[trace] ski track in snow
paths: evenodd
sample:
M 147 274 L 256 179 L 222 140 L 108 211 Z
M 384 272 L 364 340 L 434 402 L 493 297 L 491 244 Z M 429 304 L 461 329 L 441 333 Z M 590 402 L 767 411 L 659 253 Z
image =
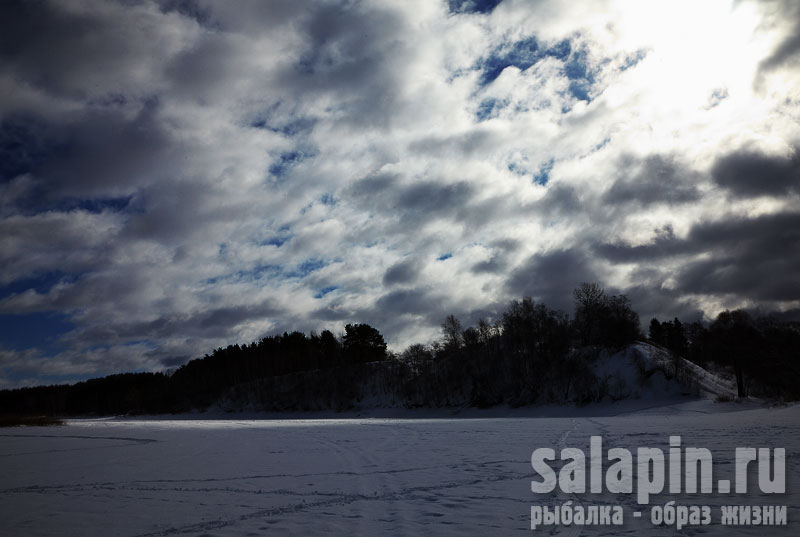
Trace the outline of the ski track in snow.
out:
M 800 473 L 800 406 L 777 408 L 700 401 L 667 404 L 621 413 L 553 418 L 533 417 L 474 419 L 378 419 L 187 421 L 171 420 L 75 420 L 65 427 L 27 428 L 0 431 L 0 535 L 240 536 L 273 535 L 484 535 L 540 534 L 575 537 L 582 535 L 797 535 Z M 683 446 L 707 447 L 713 452 L 715 479 L 732 477 L 735 446 L 787 448 L 787 495 L 656 495 L 650 506 L 673 500 L 688 505 L 760 504 L 789 506 L 787 527 L 722 527 L 715 513 L 712 525 L 682 529 L 652 526 L 648 507 L 637 506 L 635 494 L 568 494 L 557 490 L 545 495 L 532 494 L 530 456 L 536 447 L 579 447 L 589 454 L 589 436 L 601 435 L 604 453 L 612 447 L 658 447 L 667 452 L 670 434 L 683 437 Z M 574 505 L 623 505 L 625 526 L 552 526 L 530 531 L 530 505 L 559 505 L 572 499 Z M 644 511 L 641 520 L 631 517 L 634 510 Z

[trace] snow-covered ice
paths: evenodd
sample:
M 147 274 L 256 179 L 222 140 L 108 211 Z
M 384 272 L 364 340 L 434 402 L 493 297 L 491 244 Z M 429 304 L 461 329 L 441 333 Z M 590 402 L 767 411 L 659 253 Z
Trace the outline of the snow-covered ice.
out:
M 588 451 L 590 435 L 602 435 L 604 448 L 650 446 L 668 450 L 669 435 L 681 435 L 685 446 L 707 447 L 713 452 L 715 476 L 734 476 L 732 460 L 735 447 L 786 447 L 787 494 L 765 495 L 755 491 L 745 495 L 659 495 L 652 499 L 651 506 L 672 500 L 691 505 L 751 504 L 788 505 L 787 527 L 722 527 L 716 512 L 711 526 L 683 528 L 682 535 L 799 535 L 800 488 L 800 406 L 768 408 L 762 405 L 680 399 L 561 410 L 561 417 L 543 417 L 551 409 L 469 411 L 458 417 L 412 418 L 285 419 L 281 420 L 135 419 L 73 420 L 63 427 L 5 429 L 0 432 L 0 535 L 319 535 L 504 535 L 534 533 L 573 535 L 675 535 L 676 529 L 652 526 L 647 514 L 641 519 L 631 518 L 637 507 L 635 494 L 538 495 L 531 492 L 531 451 L 537 448 L 573 446 Z M 568 500 L 586 505 L 619 504 L 626 510 L 624 526 L 551 527 L 530 531 L 531 505 L 558 505 Z

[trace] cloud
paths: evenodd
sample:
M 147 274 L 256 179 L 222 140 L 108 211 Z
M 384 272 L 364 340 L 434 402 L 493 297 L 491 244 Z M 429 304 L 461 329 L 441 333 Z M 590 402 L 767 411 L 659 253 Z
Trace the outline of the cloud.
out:
M 35 335 L 23 344 L 2 338 L 1 385 L 71 380 L 123 370 L 160 370 L 227 344 L 292 330 L 339 330 L 347 322 L 367 322 L 382 330 L 393 349 L 439 337 L 441 320 L 451 312 L 467 323 L 497 315 L 509 301 L 527 295 L 570 313 L 572 288 L 582 281 L 602 281 L 611 292 L 627 292 L 644 317 L 712 317 L 724 306 L 789 311 L 800 307 L 791 247 L 796 242 L 798 75 L 793 3 L 705 3 L 686 10 L 625 2 L 448 2 L 388 3 L 293 1 L 227 3 L 184 0 L 86 2 L 6 2 L 0 6 L 0 310 Z
M 763 195 L 782 196 L 792 193 L 797 193 L 800 188 L 800 157 L 794 149 L 791 155 L 768 155 L 758 151 L 748 150 L 737 151 L 719 158 L 715 163 L 712 169 L 712 176 L 717 185 L 730 191 L 733 195 L 749 197 Z
M 93 104 L 123 106 L 131 101 L 147 98 L 164 89 L 164 72 L 171 58 L 180 53 L 199 34 L 195 22 L 170 14 L 163 14 L 151 4 L 126 5 L 97 2 L 66 4 L 55 2 L 12 2 L 5 3 L 0 44 L 0 55 L 3 59 L 3 72 L 33 89 L 45 92 L 56 101 L 54 109 L 41 111 L 50 114 L 64 109 L 59 104 L 65 101 L 83 100 Z
M 777 43 L 772 51 L 759 62 L 756 86 L 763 84 L 763 77 L 780 68 L 797 65 L 800 58 L 800 23 L 796 22 L 800 19 L 800 8 L 795 2 L 787 1 L 778 1 L 765 4 L 761 7 L 765 10 L 765 24 L 772 25 L 774 29 L 778 30 L 778 36 Z
M 700 194 L 696 185 L 697 179 L 691 171 L 679 165 L 672 160 L 658 155 L 653 155 L 646 158 L 643 162 L 635 163 L 626 158 L 622 158 L 618 166 L 618 170 L 621 176 L 617 179 L 603 196 L 603 201 L 611 205 L 635 203 L 645 207 L 658 203 L 663 203 L 668 205 L 685 203 L 699 200 Z
M 387 293 L 378 299 L 376 303 L 376 307 L 379 311 L 399 315 L 409 314 L 422 315 L 431 314 L 434 310 L 436 299 L 427 291 L 423 289 L 412 289 L 410 290 L 398 290 Z
M 667 281 L 674 297 L 702 295 L 731 297 L 735 300 L 760 301 L 766 304 L 800 300 L 798 275 L 791 268 L 800 262 L 800 256 L 794 253 L 800 250 L 800 215 L 795 212 L 782 212 L 752 218 L 734 217 L 699 223 L 693 226 L 686 237 L 677 237 L 669 230 L 657 236 L 653 242 L 645 245 L 602 244 L 595 247 L 595 252 L 607 260 L 623 263 L 636 263 L 643 267 L 669 263 L 676 268 L 668 274 L 655 270 L 650 282 L 653 287 L 659 287 Z
M 701 259 L 687 264 L 676 277 L 678 287 L 685 292 L 701 294 L 727 294 L 744 297 L 757 301 L 792 301 L 800 299 L 800 276 L 790 267 L 795 267 L 800 260 L 800 213 L 790 212 L 704 224 L 694 227 L 689 236 L 689 241 L 695 251 L 711 251 L 717 254 L 708 259 Z
M 566 312 L 571 311 L 572 290 L 582 282 L 593 282 L 599 280 L 597 270 L 593 268 L 588 258 L 579 249 L 567 249 L 538 254 L 532 256 L 512 272 L 507 282 L 509 290 L 513 296 L 529 296 L 552 307 Z
M 398 284 L 403 284 L 412 283 L 416 280 L 419 273 L 419 269 L 414 259 L 408 259 L 392 265 L 384 274 L 383 279 L 383 284 L 387 286 Z

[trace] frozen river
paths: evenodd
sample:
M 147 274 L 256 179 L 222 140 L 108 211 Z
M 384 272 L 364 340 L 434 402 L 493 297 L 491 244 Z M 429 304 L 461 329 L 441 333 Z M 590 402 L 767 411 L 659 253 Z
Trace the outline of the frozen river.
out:
M 533 417 L 425 419 L 237 420 L 76 420 L 63 427 L 1 429 L 0 439 L 0 535 L 44 535 L 374 535 L 675 535 L 676 529 L 652 525 L 648 505 L 642 518 L 632 518 L 638 507 L 635 494 L 568 494 L 557 489 L 548 495 L 531 493 L 533 449 L 575 447 L 588 451 L 590 436 L 601 436 L 604 448 L 652 446 L 668 451 L 670 435 L 681 435 L 684 446 L 702 446 L 714 453 L 714 476 L 734 477 L 733 454 L 736 447 L 786 448 L 786 494 L 762 494 L 753 483 L 749 494 L 659 495 L 652 498 L 650 507 L 674 500 L 679 504 L 712 506 L 712 524 L 683 528 L 682 535 L 800 535 L 800 481 L 800 407 L 768 408 L 697 401 L 626 413 L 586 412 L 579 416 L 553 418 Z M 574 505 L 622 505 L 625 519 L 622 526 L 544 526 L 531 532 L 531 506 L 556 506 L 572 499 Z M 787 506 L 787 526 L 720 526 L 719 506 L 734 504 Z

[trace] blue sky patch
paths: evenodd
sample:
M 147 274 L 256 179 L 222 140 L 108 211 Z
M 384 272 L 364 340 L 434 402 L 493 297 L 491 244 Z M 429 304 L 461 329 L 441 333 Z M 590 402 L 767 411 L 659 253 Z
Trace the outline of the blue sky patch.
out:
M 627 56 L 623 64 L 620 68 L 620 71 L 624 71 L 638 64 L 642 60 L 646 57 L 648 51 L 641 49 L 634 53 Z
M 478 121 L 482 121 L 496 117 L 497 117 L 498 113 L 509 104 L 507 100 L 502 100 L 491 98 L 486 98 L 479 105 L 476 114 Z
M 254 266 L 252 269 L 237 271 L 233 273 L 216 276 L 206 279 L 203 283 L 211 285 L 223 282 L 229 283 L 250 282 L 260 280 L 265 277 L 275 277 L 280 275 L 282 271 L 281 265 L 267 264 Z
M 338 287 L 336 286 L 329 286 L 319 290 L 314 296 L 315 299 L 320 299 L 326 295 L 338 289 Z
M 41 294 L 47 293 L 53 286 L 66 279 L 74 282 L 78 277 L 69 277 L 66 273 L 59 271 L 53 271 L 29 278 L 19 279 L 0 287 L 0 299 L 7 297 L 11 295 L 21 293 L 31 289 Z
M 720 103 L 722 101 L 729 97 L 729 93 L 727 88 L 718 88 L 713 90 L 709 99 L 707 108 L 709 109 L 718 106 Z
M 449 252 L 442 255 L 437 258 L 438 261 L 444 261 L 448 259 L 452 258 L 452 253 L 449 253 Z
M 290 151 L 281 154 L 278 158 L 269 168 L 269 173 L 278 177 L 282 177 L 287 173 L 289 169 L 293 167 L 303 160 L 304 160 L 305 156 L 301 151 Z
M 551 159 L 541 167 L 538 173 L 533 177 L 533 182 L 542 185 L 546 185 L 549 181 L 551 172 L 553 167 L 554 161 L 555 160 Z
M 569 91 L 572 96 L 579 100 L 582 100 L 587 102 L 591 102 L 589 91 L 592 85 L 584 81 L 572 81 L 569 85 Z
M 572 51 L 572 47 L 570 42 L 568 39 L 564 39 L 553 46 L 549 48 L 545 51 L 545 55 L 564 61 L 568 59 Z
M 581 48 L 574 48 L 571 42 L 565 39 L 549 47 L 542 46 L 535 36 L 531 36 L 522 40 L 497 47 L 480 65 L 482 72 L 479 83 L 483 87 L 497 79 L 505 68 L 513 66 L 523 71 L 529 68 L 542 59 L 548 57 L 555 58 L 564 62 L 564 74 L 569 80 L 569 93 L 575 99 L 591 102 L 591 90 L 595 80 L 595 71 L 589 66 L 587 49 Z M 476 114 L 479 120 L 485 120 L 495 116 L 501 105 L 508 105 L 495 99 L 486 99 L 480 103 Z
M 236 271 L 235 275 L 235 279 L 240 281 L 243 280 L 248 281 L 259 280 L 266 275 L 276 275 L 280 273 L 281 268 L 279 265 L 269 264 L 262 265 L 258 265 L 249 270 Z
M 487 14 L 492 12 L 503 0 L 449 0 L 449 11 L 452 13 L 468 13 Z
M 274 235 L 269 236 L 265 239 L 254 242 L 259 246 L 274 246 L 279 248 L 292 239 L 293 236 L 289 225 L 285 225 L 274 231 Z
M 131 204 L 134 198 L 134 194 L 117 197 L 93 198 L 81 199 L 72 197 L 59 199 L 48 199 L 46 189 L 40 184 L 34 187 L 18 200 L 18 207 L 24 215 L 33 215 L 51 211 L 58 212 L 84 211 L 94 214 L 99 214 L 103 212 L 123 213 L 143 213 L 144 209 Z
M 333 194 L 327 193 L 326 193 L 321 196 L 320 201 L 323 205 L 333 206 L 336 205 L 337 201 Z
M 293 271 L 286 274 L 287 277 L 292 278 L 302 278 L 328 265 L 328 263 L 322 260 L 313 258 L 304 261 Z
M 569 89 L 570 94 L 577 99 L 591 102 L 590 92 L 591 88 L 595 81 L 594 73 L 588 66 L 586 50 L 576 50 L 565 65 L 564 71 L 566 76 L 570 80 Z
M 54 154 L 62 151 L 63 147 L 47 141 L 41 133 L 46 129 L 39 121 L 20 119 L 5 119 L 0 124 L 0 184 L 9 181 L 20 175 L 33 172 Z
M 509 47 L 502 47 L 497 49 L 485 59 L 482 66 L 483 72 L 480 82 L 481 86 L 487 85 L 499 77 L 503 70 L 508 67 L 513 66 L 523 70 L 527 69 L 543 57 L 539 50 L 539 44 L 535 36 L 531 36 L 523 40 L 515 42 Z
M 74 324 L 69 321 L 69 317 L 64 314 L 50 311 L 25 314 L 0 314 L 0 348 L 8 350 L 20 351 L 33 348 L 37 348 L 48 354 L 56 354 L 58 338 L 75 328 Z
M 609 142 L 610 144 L 611 138 L 609 137 L 605 137 L 599 144 L 595 145 L 594 150 L 598 151 L 604 148 Z
M 265 246 L 275 246 L 279 248 L 288 241 L 292 237 L 280 236 L 275 236 L 264 241 L 258 244 Z
M 82 210 L 96 214 L 104 211 L 119 212 L 128 208 L 134 195 L 107 198 L 85 199 L 82 200 L 78 199 L 63 200 L 59 202 L 58 209 L 62 211 L 77 210 Z
M 565 74 L 570 80 L 585 79 L 590 75 L 587 71 L 586 56 L 586 50 L 579 50 L 573 55 L 565 65 Z
M 516 175 L 521 176 L 528 175 L 530 172 L 528 168 L 526 167 L 524 163 L 516 162 L 511 161 L 507 166 L 508 170 Z M 527 161 L 527 158 L 523 158 L 524 161 Z
M 312 130 L 316 120 L 308 118 L 294 118 L 280 122 L 272 122 L 267 118 L 260 118 L 250 122 L 249 126 L 252 128 L 268 130 L 288 137 L 292 137 L 307 133 Z

